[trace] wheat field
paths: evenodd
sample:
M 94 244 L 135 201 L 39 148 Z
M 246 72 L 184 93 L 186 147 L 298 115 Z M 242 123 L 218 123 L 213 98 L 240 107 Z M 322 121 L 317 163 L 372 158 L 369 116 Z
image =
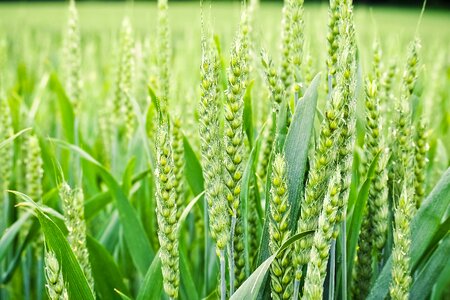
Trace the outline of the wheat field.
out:
M 448 299 L 450 295 L 450 216 L 450 20 L 447 12 L 434 9 L 355 6 L 351 0 L 332 0 L 328 3 L 312 4 L 298 0 L 286 0 L 282 3 L 236 2 L 145 2 L 70 3 L 1 3 L 0 13 L 0 299 L 235 299 Z

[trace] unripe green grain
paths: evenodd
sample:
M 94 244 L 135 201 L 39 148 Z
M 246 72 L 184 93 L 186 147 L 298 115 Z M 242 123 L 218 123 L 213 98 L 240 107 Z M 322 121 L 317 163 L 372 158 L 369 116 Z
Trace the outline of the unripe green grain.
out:
M 303 294 L 302 299 L 307 300 L 319 300 L 323 298 L 323 286 L 326 275 L 330 248 L 334 233 L 334 227 L 339 221 L 338 216 L 340 188 L 340 171 L 338 167 L 336 174 L 330 179 L 328 186 L 321 213 L 318 222 L 318 227 L 315 232 L 311 249 L 305 281 L 303 289 Z
M 245 254 L 244 233 L 244 229 L 243 220 L 244 216 L 242 215 L 240 210 L 237 210 L 236 226 L 234 232 L 234 240 L 233 238 L 234 252 L 235 256 L 234 257 L 234 289 L 238 289 L 245 280 L 246 279 L 245 266 Z
M 379 95 L 379 87 L 375 80 L 367 79 L 365 89 L 365 108 L 366 122 L 365 129 L 366 127 L 364 146 L 365 144 L 365 152 L 364 150 L 365 162 L 361 168 L 361 176 L 366 177 L 370 165 L 374 158 L 384 145 L 380 142 L 383 138 L 381 134 L 382 130 L 380 114 Z
M 67 183 L 63 183 L 59 192 L 63 203 L 64 215 L 64 219 L 68 232 L 68 238 L 69 244 L 82 269 L 92 291 L 94 292 L 94 280 L 92 275 L 91 266 L 89 259 L 89 254 L 86 242 L 86 223 L 84 217 L 84 196 L 81 189 L 72 190 Z
M 354 267 L 352 291 L 352 294 L 355 299 L 363 299 L 367 297 L 370 287 L 371 281 L 373 274 L 373 259 L 375 264 L 379 263 L 382 251 L 386 242 L 389 209 L 388 200 L 388 172 L 387 165 L 389 158 L 389 150 L 380 146 L 380 153 L 370 188 L 366 207 L 363 216 L 363 221 L 358 242 L 359 248 L 357 254 L 357 260 Z
M 235 256 L 234 251 L 242 248 L 234 249 L 234 238 L 236 226 L 239 217 L 238 212 L 239 208 L 241 187 L 241 181 L 244 169 L 244 164 L 246 157 L 246 150 L 244 137 L 243 122 L 244 95 L 248 83 L 249 61 L 249 53 L 248 22 L 246 9 L 242 11 L 240 27 L 232 47 L 230 58 L 230 64 L 227 75 L 228 87 L 226 93 L 226 100 L 224 104 L 224 128 L 225 132 L 224 145 L 225 150 L 224 157 L 224 162 L 225 170 L 223 179 L 226 188 L 225 193 L 228 203 L 231 216 L 231 237 L 229 250 L 230 262 L 230 274 L 241 273 L 241 266 L 239 254 Z M 231 294 L 234 290 L 235 285 L 234 278 L 230 278 Z M 235 243 L 241 243 L 238 239 Z
M 3 196 L 3 192 L 8 189 L 11 178 L 12 173 L 13 161 L 13 144 L 9 143 L 0 149 L 0 195 Z M 0 97 L 0 142 L 5 140 L 13 135 L 13 131 L 10 108 L 8 102 L 4 98 Z M 0 208 L 0 212 L 3 207 L 1 204 Z
M 262 147 L 261 154 L 260 162 L 258 165 L 258 173 L 257 173 L 259 177 L 262 181 L 262 186 L 264 187 L 266 182 L 268 163 L 269 165 L 270 157 L 272 152 L 274 140 L 274 134 L 276 126 L 276 122 L 273 117 L 268 117 L 270 118 L 268 121 L 269 128 L 266 129 L 263 134 L 264 134 L 261 149 Z
M 357 261 L 354 275 L 358 282 L 353 285 L 353 294 L 358 298 L 364 298 L 367 296 L 372 274 L 372 248 L 375 253 L 375 260 L 378 261 L 379 255 L 385 244 L 387 228 L 388 206 L 388 183 L 387 162 L 389 158 L 389 150 L 385 147 L 385 143 L 383 135 L 383 118 L 380 116 L 382 111 L 380 102 L 381 94 L 381 85 L 376 83 L 381 81 L 380 65 L 381 55 L 381 50 L 377 42 L 374 51 L 373 72 L 369 77 L 374 79 L 367 79 L 365 93 L 366 128 L 365 141 L 365 152 L 366 162 L 361 173 L 363 177 L 367 177 L 367 171 L 374 158 L 379 154 L 379 158 L 375 168 L 375 172 L 370 189 L 359 240 L 359 248 Z
M 41 155 L 41 150 L 38 138 L 33 134 L 28 136 L 26 142 L 25 170 L 25 175 L 26 181 L 25 186 L 26 194 L 32 199 L 37 202 L 41 200 L 43 195 L 42 182 L 44 173 L 43 166 L 43 161 Z
M 258 192 L 256 184 L 252 179 L 250 187 L 248 203 L 248 230 L 249 250 L 248 248 L 249 254 L 249 259 L 250 271 L 257 267 L 255 265 L 257 261 L 257 254 L 259 245 L 260 235 L 260 225 L 257 207 L 257 200 L 258 202 L 257 194 Z
M 286 92 L 282 82 L 281 77 L 278 73 L 271 59 L 266 52 L 262 52 L 261 57 L 262 66 L 264 67 L 264 72 L 267 85 L 271 95 L 272 105 L 272 109 L 277 115 L 280 108 L 281 103 L 286 95 Z
M 293 76 L 292 72 L 291 55 L 291 44 L 290 19 L 290 9 L 289 0 L 285 0 L 282 12 L 282 21 L 281 25 L 282 29 L 281 36 L 281 50 L 280 48 L 281 54 L 280 77 L 282 82 L 284 86 L 284 90 L 288 91 L 292 84 Z
M 174 183 L 174 187 L 176 192 L 177 202 L 177 217 L 180 217 L 186 205 L 184 198 L 184 168 L 185 162 L 184 155 L 183 134 L 181 126 L 181 118 L 177 117 L 173 119 L 171 131 L 172 139 L 173 154 L 174 166 L 174 176 L 175 180 Z
M 106 107 L 108 108 L 99 113 L 98 123 L 101 147 L 101 160 L 100 162 L 104 165 L 109 168 L 111 167 L 111 151 L 113 143 L 113 123 L 110 117 L 109 113 L 110 107 Z
M 78 22 L 78 14 L 74 0 L 70 0 L 69 7 L 69 15 L 65 39 L 64 56 L 66 71 L 66 90 L 69 98 L 74 106 L 75 111 L 78 111 L 81 98 L 81 57 L 80 32 Z
M 356 58 L 356 47 L 355 32 L 353 18 L 353 8 L 351 0 L 344 0 L 340 7 L 342 21 L 339 27 L 340 33 L 339 42 L 342 53 L 339 53 L 337 80 L 337 85 L 341 87 L 343 94 L 342 118 L 339 125 L 341 131 L 339 150 L 338 161 L 341 166 L 341 170 L 340 207 L 338 211 L 338 220 L 344 220 L 345 218 L 347 201 L 349 196 L 352 175 L 353 153 L 355 141 L 356 113 L 356 75 L 357 71 Z
M 373 233 L 372 237 L 375 257 L 375 261 L 378 263 L 380 259 L 381 253 L 385 245 L 387 236 L 389 208 L 388 199 L 388 173 L 389 149 L 385 148 L 381 152 L 375 172 L 370 191 L 369 190 L 370 211 L 372 222 L 372 227 Z
M 156 143 L 156 170 L 155 174 L 156 182 L 156 210 L 158 225 L 158 237 L 160 245 L 160 254 L 162 270 L 164 290 L 170 299 L 177 299 L 179 286 L 179 263 L 178 240 L 177 215 L 177 201 L 176 197 L 173 152 L 168 125 L 166 117 L 161 120 L 157 130 Z
M 222 175 L 224 171 L 223 162 L 223 145 L 222 134 L 220 128 L 220 107 L 221 103 L 218 92 L 219 64 L 217 52 L 211 40 L 203 38 L 202 46 L 201 81 L 201 93 L 199 109 L 199 115 L 200 123 L 199 128 L 201 143 L 202 162 L 205 180 L 205 197 L 208 204 L 209 218 L 209 224 L 212 236 L 215 241 L 218 252 L 225 249 L 230 237 L 230 218 L 228 210 L 228 203 L 224 193 L 224 187 L 222 179 Z
M 410 98 L 413 92 L 417 80 L 418 58 L 418 50 L 420 46 L 419 42 L 416 38 L 410 45 L 405 69 L 402 81 L 402 89 L 401 94 L 396 104 L 396 115 L 392 131 L 394 136 L 393 155 L 392 165 L 393 171 L 394 189 L 393 193 L 394 199 L 398 199 L 403 185 L 403 181 L 406 180 L 407 184 L 413 184 L 413 176 L 409 175 L 413 173 L 413 162 L 414 152 L 412 130 L 412 118 Z
M 371 188 L 367 203 L 363 213 L 363 220 L 358 241 L 357 261 L 356 261 L 353 275 L 354 281 L 352 287 L 352 294 L 357 299 L 364 299 L 368 295 L 372 273 L 372 242 L 373 226 L 372 222 L 373 212 L 373 203 L 374 199 L 373 188 Z M 367 79 L 365 89 L 365 102 L 366 124 L 365 143 L 364 141 L 365 151 L 365 162 L 362 166 L 361 174 L 362 178 L 366 178 L 369 167 L 375 157 L 381 150 L 383 146 L 382 137 L 380 134 L 381 130 L 381 126 L 378 87 L 375 79 Z M 376 68 L 374 67 L 374 72 L 370 77 L 376 77 Z
M 358 243 L 357 256 L 354 266 L 352 277 L 353 280 L 352 285 L 352 297 L 355 299 L 365 299 L 369 293 L 370 287 L 370 283 L 373 271 L 372 268 L 372 232 L 371 223 L 369 218 L 368 207 L 366 206 L 363 213 L 363 218 L 359 235 L 358 239 Z
M 50 250 L 45 250 L 45 271 L 46 281 L 47 281 L 46 285 L 48 296 L 50 300 L 65 300 L 69 299 L 68 296 L 67 290 L 65 286 L 63 277 L 60 265 L 58 261 L 54 252 Z
M 393 85 L 397 70 L 397 65 L 396 61 L 392 61 L 387 68 L 383 73 L 381 78 L 380 97 L 380 104 L 382 113 L 386 116 L 386 119 L 390 119 L 391 113 L 391 108 L 395 98 L 393 94 Z M 386 130 L 390 128 L 386 126 Z
M 226 171 L 225 181 L 227 188 L 227 197 L 230 207 L 234 215 L 239 206 L 240 183 L 243 171 L 245 151 L 243 125 L 243 116 L 244 94 L 247 86 L 248 70 L 248 40 L 243 27 L 241 29 L 233 46 L 231 54 L 230 67 L 228 71 L 228 88 L 226 92 L 225 112 L 225 150 L 226 148 L 225 163 Z M 245 11 L 242 16 L 245 18 Z
M 286 162 L 282 154 L 278 154 L 274 157 L 271 180 L 270 200 L 269 204 L 270 210 L 269 235 L 270 234 L 269 244 L 270 252 L 272 254 L 276 253 L 281 246 L 287 241 L 290 236 L 289 223 L 289 217 L 290 211 L 288 199 L 287 174 Z M 271 265 L 271 291 L 272 299 L 291 299 L 293 290 L 293 267 L 291 263 L 291 259 L 292 251 L 288 248 L 275 258 Z
M 327 105 L 320 131 L 318 146 L 311 165 L 305 189 L 305 197 L 301 204 L 301 212 L 297 228 L 298 233 L 317 228 L 317 222 L 319 217 L 323 199 L 329 179 L 338 161 L 341 165 L 341 174 L 340 178 L 341 182 L 337 216 L 337 223 L 345 218 L 346 205 L 351 178 L 351 170 L 353 159 L 354 133 L 356 120 L 355 113 L 356 101 L 355 92 L 356 56 L 354 35 L 352 7 L 351 2 L 343 1 L 339 6 L 340 20 L 338 26 L 340 33 L 339 41 L 338 66 L 336 76 L 336 86 Z M 302 267 L 307 264 L 312 243 L 312 238 L 306 237 L 296 244 L 294 263 L 296 267 L 296 280 L 294 292 L 295 299 L 302 274 Z
M 170 60 L 170 33 L 168 15 L 168 0 L 158 0 L 158 24 L 157 28 L 158 54 L 157 58 L 158 68 L 158 84 L 160 100 L 160 107 L 164 117 L 165 113 L 166 115 L 167 109 L 170 90 L 169 68 Z
M 412 194 L 404 183 L 395 211 L 394 216 L 395 226 L 393 235 L 394 245 L 392 252 L 392 279 L 389 290 L 391 298 L 394 300 L 405 300 L 409 299 L 409 291 L 412 279 L 410 273 L 410 249 L 411 241 L 410 230 L 410 225 L 414 209 L 414 204 Z
M 374 81 L 378 86 L 378 91 L 380 88 L 381 80 L 383 75 L 382 72 L 382 64 L 381 60 L 382 56 L 382 50 L 380 44 L 378 40 L 375 40 L 373 47 L 373 55 L 372 68 L 372 72 L 370 75 L 370 79 Z
M 7 205 L 6 198 L 6 192 L 9 188 L 10 183 L 13 170 L 13 156 L 14 154 L 13 143 L 7 143 L 4 147 L 0 148 L 0 232 L 3 232 L 4 228 L 6 227 L 7 223 L 4 212 L 4 209 Z M 0 95 L 0 142 L 1 142 L 12 136 L 14 132 L 13 131 L 10 108 L 7 101 Z
M 264 68 L 265 76 L 267 85 L 271 94 L 272 114 L 269 114 L 269 118 L 268 128 L 265 135 L 262 146 L 262 154 L 261 162 L 258 167 L 258 174 L 259 178 L 263 181 L 263 187 L 265 182 L 267 173 L 267 167 L 269 162 L 273 144 L 274 140 L 274 133 L 277 125 L 276 116 L 277 116 L 282 102 L 286 94 L 282 81 L 276 69 L 273 65 L 272 61 L 264 51 L 262 54 L 262 64 Z
M 414 150 L 414 185 L 415 191 L 414 196 L 415 204 L 417 209 L 419 208 L 422 202 L 425 195 L 425 176 L 427 164 L 427 154 L 429 149 L 428 140 L 428 136 L 427 127 L 423 120 L 420 120 L 416 128 L 414 138 L 415 149 Z
M 327 83 L 326 87 L 328 92 L 329 85 L 328 83 L 331 79 L 331 87 L 333 88 L 336 82 L 335 75 L 337 70 L 336 69 L 338 58 L 338 46 L 339 48 L 338 40 L 339 32 L 340 8 L 340 4 L 341 0 L 330 0 L 330 4 L 328 14 L 328 25 L 327 44 L 328 48 L 327 65 L 328 76 L 327 77 Z
M 114 99 L 113 104 L 114 126 L 118 126 L 120 127 L 125 126 L 125 134 L 128 142 L 130 140 L 134 130 L 135 124 L 135 118 L 131 99 L 133 90 L 134 72 L 134 45 L 132 29 L 129 19 L 125 18 L 123 21 L 120 36 L 120 48 L 118 68 L 115 87 Z
M 291 46 L 290 57 L 291 55 L 290 61 L 292 65 L 293 77 L 295 83 L 297 84 L 301 83 L 303 79 L 301 75 L 301 69 L 303 61 L 304 35 L 304 17 L 303 0 L 289 0 L 290 6 L 290 19 L 289 17 L 290 24 Z M 300 91 L 300 96 L 302 95 L 302 91 Z

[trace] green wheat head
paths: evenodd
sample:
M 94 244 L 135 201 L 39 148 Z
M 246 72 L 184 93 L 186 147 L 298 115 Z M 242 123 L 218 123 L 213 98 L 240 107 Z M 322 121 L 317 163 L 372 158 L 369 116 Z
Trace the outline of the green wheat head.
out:
M 323 298 L 323 286 L 325 279 L 327 270 L 327 266 L 331 244 L 334 234 L 335 226 L 339 221 L 338 211 L 340 207 L 340 173 L 341 173 L 338 167 L 336 172 L 330 179 L 325 197 L 323 202 L 323 206 L 317 223 L 318 226 L 313 238 L 312 246 L 308 262 L 308 264 L 303 291 L 302 299 L 305 300 L 310 299 L 319 300 Z
M 412 219 L 414 208 L 414 202 L 412 196 L 412 191 L 409 190 L 405 184 L 402 189 L 402 192 L 396 205 L 394 215 L 394 221 L 395 225 L 393 235 L 394 244 L 392 252 L 392 279 L 389 290 L 391 298 L 394 300 L 403 300 L 409 298 L 409 291 L 412 279 L 410 273 L 410 249 L 411 241 L 410 224 Z
M 116 79 L 113 106 L 114 126 L 118 126 L 125 129 L 125 134 L 128 141 L 130 140 L 134 130 L 135 124 L 135 118 L 132 103 L 134 75 L 134 45 L 133 34 L 131 24 L 129 19 L 125 18 L 122 23 L 120 35 L 120 49 L 117 75 Z
M 174 186 L 176 194 L 177 202 L 177 217 L 181 217 L 180 216 L 183 210 L 186 205 L 184 198 L 184 178 L 185 162 L 184 155 L 183 136 L 182 123 L 180 117 L 178 116 L 173 119 L 171 131 L 173 153 L 174 167 Z
M 87 234 L 86 231 L 86 223 L 84 217 L 84 196 L 81 189 L 74 189 L 73 191 L 67 183 L 63 183 L 60 188 L 59 194 L 63 202 L 64 215 L 64 219 L 68 232 L 68 240 L 73 252 L 81 267 L 92 291 L 94 291 L 94 280 L 92 275 L 91 266 L 89 259 L 89 253 L 87 248 L 86 239 Z
M 179 291 L 179 263 L 178 240 L 177 217 L 177 200 L 175 186 L 175 181 L 173 153 L 169 131 L 169 125 L 166 120 L 167 116 L 161 120 L 157 129 L 156 146 L 156 169 L 155 173 L 156 183 L 156 200 L 157 205 L 156 209 L 158 228 L 158 237 L 160 245 L 160 254 L 162 269 L 164 291 L 172 299 L 177 299 Z
M 45 276 L 47 281 L 46 285 L 48 296 L 50 300 L 68 300 L 68 293 L 64 281 L 60 265 L 58 261 L 54 252 L 46 249 L 45 254 Z
M 11 178 L 13 165 L 13 147 L 12 143 L 6 145 L 2 148 L 0 148 L 0 185 L 1 193 L 2 195 L 4 190 L 8 189 Z M 10 108 L 6 99 L 0 96 L 0 142 L 5 140 L 13 135 L 13 131 Z
M 73 104 L 76 112 L 79 108 L 81 97 L 81 56 L 80 33 L 78 22 L 78 13 L 75 5 L 75 1 L 71 0 L 69 6 L 69 15 L 65 40 L 64 50 L 66 73 L 66 88 L 67 94 Z
M 289 223 L 289 219 L 290 211 L 288 199 L 287 174 L 287 169 L 286 162 L 282 154 L 278 154 L 274 157 L 271 180 L 270 200 L 269 204 L 270 210 L 269 232 L 270 236 L 269 245 L 271 254 L 276 253 L 283 243 L 287 241 L 290 236 Z M 289 249 L 285 249 L 280 255 L 276 257 L 271 266 L 271 291 L 272 299 L 290 299 L 293 291 L 293 269 L 291 256 L 293 252 Z
M 42 200 L 43 193 L 42 182 L 44 173 L 42 156 L 38 138 L 33 134 L 32 134 L 27 137 L 26 141 L 25 172 L 26 181 L 25 186 L 26 194 L 32 199 L 37 202 Z
M 429 137 L 429 133 L 427 129 L 427 126 L 424 120 L 419 120 L 418 124 L 414 133 L 414 142 L 415 146 L 414 153 L 414 185 L 415 191 L 414 196 L 415 204 L 417 209 L 419 208 L 423 200 L 425 195 L 426 172 L 427 162 L 428 164 L 427 154 L 429 150 L 429 146 L 428 141 Z
M 164 116 L 167 111 L 167 108 L 170 95 L 170 80 L 169 76 L 170 52 L 170 34 L 168 14 L 168 0 L 158 0 L 158 17 L 157 38 L 158 55 L 157 59 L 158 67 L 158 83 L 160 98 L 160 102 L 161 110 Z

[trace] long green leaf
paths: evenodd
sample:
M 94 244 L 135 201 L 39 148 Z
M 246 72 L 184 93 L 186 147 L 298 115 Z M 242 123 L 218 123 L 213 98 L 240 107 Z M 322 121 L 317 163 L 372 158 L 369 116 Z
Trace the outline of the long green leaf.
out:
M 243 226 L 244 248 L 244 252 L 245 270 L 247 278 L 250 272 L 249 257 L 249 247 L 248 230 L 249 232 L 248 223 L 248 203 L 250 188 L 250 186 L 252 175 L 256 182 L 255 174 L 257 158 L 259 153 L 260 148 L 263 134 L 259 134 L 254 147 L 251 151 L 244 172 L 242 179 L 241 185 L 240 202 L 240 210 L 243 217 Z M 262 127 L 261 133 L 263 132 L 264 126 Z
M 185 172 L 188 183 L 191 188 L 194 195 L 198 195 L 200 193 L 204 190 L 204 180 L 203 176 L 202 169 L 200 162 L 186 137 L 183 137 L 183 141 L 185 161 Z
M 184 209 L 178 220 L 178 230 L 179 232 L 186 219 L 188 215 L 191 211 L 195 205 L 203 196 L 205 192 L 203 191 L 190 201 L 189 202 L 189 203 Z
M 0 283 L 5 284 L 11 280 L 15 271 L 19 265 L 21 259 L 23 255 L 22 254 L 29 244 L 34 240 L 37 233 L 39 229 L 39 224 L 38 220 L 33 220 L 31 227 L 28 232 L 24 240 L 19 244 L 17 248 L 15 248 L 14 255 L 7 268 L 5 273 L 1 275 L 1 279 Z
M 161 269 L 161 261 L 158 251 L 152 262 L 150 267 L 147 272 L 142 283 L 138 293 L 137 300 L 154 300 L 161 299 L 163 281 Z M 178 224 L 178 230 L 181 229 L 188 215 L 197 202 L 203 197 L 204 192 L 202 192 L 189 202 L 187 206 L 183 211 L 179 219 Z M 189 283 L 189 278 L 193 278 L 190 274 L 186 274 L 186 272 L 190 272 L 187 266 L 186 260 L 181 259 L 180 263 L 182 271 L 182 282 Z M 198 299 L 197 291 L 189 291 L 192 293 L 191 296 L 196 296 L 192 299 Z
M 450 233 L 448 233 L 442 242 L 438 246 L 429 259 L 424 268 L 415 278 L 414 282 L 411 288 L 410 295 L 410 299 L 426 299 L 430 294 L 434 284 L 438 280 L 439 276 L 449 262 L 450 246 Z
M 257 297 L 265 277 L 269 269 L 271 264 L 277 255 L 293 244 L 294 242 L 307 236 L 308 235 L 313 234 L 314 231 L 308 231 L 306 232 L 298 233 L 287 240 L 280 248 L 276 253 L 268 257 L 250 276 L 231 297 L 230 300 L 234 300 L 249 299 L 253 300 Z
M 33 208 L 36 216 L 41 224 L 41 229 L 45 237 L 45 240 L 48 248 L 55 253 L 61 268 L 64 280 L 70 299 L 79 299 L 94 300 L 94 296 L 89 287 L 88 283 L 84 274 L 62 231 L 55 223 L 42 209 L 27 196 L 18 192 L 11 192 L 27 201 L 23 206 L 27 206 Z
M 49 81 L 50 89 L 56 93 L 57 98 L 61 113 L 62 128 L 63 128 L 66 139 L 71 143 L 75 143 L 74 128 L 74 121 L 75 117 L 73 109 L 72 104 L 66 93 L 64 88 L 61 83 L 56 73 L 52 73 Z
M 444 293 L 446 293 L 446 291 L 448 296 L 448 291 L 450 290 L 450 264 L 447 264 L 445 268 L 442 271 L 439 277 L 436 281 L 436 282 L 431 299 L 434 300 L 439 300 L 444 299 Z
M 290 227 L 292 232 L 295 232 L 300 209 L 300 201 L 302 194 L 304 183 L 304 178 L 306 170 L 310 141 L 313 131 L 315 114 L 317 103 L 318 93 L 317 89 L 320 82 L 320 72 L 315 77 L 306 91 L 304 95 L 297 105 L 286 139 L 284 146 L 284 150 L 287 167 L 287 174 L 289 195 L 290 217 Z
M 84 206 L 85 219 L 88 220 L 92 219 L 99 212 L 107 205 L 112 201 L 112 197 L 110 191 L 103 191 L 105 192 L 100 192 L 85 201 Z M 132 179 L 132 188 L 134 185 L 142 180 L 144 180 L 151 171 L 149 169 L 135 175 Z
M 123 281 L 121 273 L 114 260 L 110 254 L 100 243 L 90 236 L 87 236 L 87 244 L 92 271 L 95 282 L 95 290 L 101 299 L 120 299 L 120 296 L 115 291 L 116 288 L 126 295 L 131 295 Z
M 0 142 L 0 149 L 4 147 L 23 134 L 28 131 L 32 129 L 31 128 L 27 128 L 18 132 L 5 140 Z
M 351 212 L 348 217 L 349 222 L 347 223 L 351 226 L 347 226 L 346 234 L 348 238 L 347 241 L 347 278 L 348 282 L 351 282 L 351 278 L 352 270 L 357 247 L 360 230 L 363 218 L 363 213 L 365 209 L 367 202 L 372 181 L 375 170 L 380 154 L 379 152 L 374 158 L 368 170 L 367 177 L 361 188 L 360 188 L 355 206 Z
M 308 155 L 309 141 L 312 135 L 314 124 L 314 117 L 316 109 L 317 99 L 317 88 L 320 81 L 320 74 L 318 74 L 306 91 L 304 97 L 299 101 L 291 123 L 291 128 L 287 133 L 285 142 L 281 141 L 275 142 L 278 144 L 275 151 L 282 151 L 284 145 L 285 156 L 287 163 L 289 197 L 289 201 L 291 206 L 291 223 L 290 224 L 291 232 L 295 232 L 296 220 L 299 218 L 293 217 L 298 215 L 300 204 L 300 194 L 303 189 L 303 185 L 306 168 L 307 157 Z M 258 263 L 262 263 L 269 256 L 268 241 L 268 223 L 267 218 L 264 223 L 263 232 L 260 245 Z M 283 133 L 285 125 L 287 112 L 287 105 L 282 104 L 278 118 L 278 122 L 277 139 L 284 135 Z M 266 184 L 266 199 L 270 189 L 270 181 L 268 180 Z M 272 166 L 270 159 L 268 170 L 268 176 L 270 176 Z M 265 210 L 267 216 L 268 211 L 268 201 L 266 201 Z M 292 213 L 293 209 L 296 213 Z
M 89 162 L 98 169 L 98 171 L 114 196 L 119 213 L 120 221 L 124 229 L 124 235 L 131 257 L 136 268 L 142 274 L 146 274 L 147 271 L 154 256 L 154 252 L 150 245 L 142 224 L 138 218 L 126 195 L 112 175 L 97 161 L 82 149 L 78 147 L 61 140 L 52 139 L 56 144 L 75 152 L 82 158 Z
M 19 219 L 8 228 L 5 231 L 2 235 L 0 242 L 0 261 L 2 261 L 6 254 L 8 249 L 11 245 L 25 222 L 29 219 L 31 214 L 30 213 L 26 213 Z
M 180 259 L 179 259 L 181 283 L 181 294 L 185 296 L 181 299 L 195 300 L 200 299 L 191 271 L 189 267 L 188 260 L 185 253 L 186 253 L 185 249 L 182 249 L 182 245 L 180 243 Z
M 162 298 L 163 280 L 161 268 L 161 263 L 160 256 L 158 251 L 155 256 L 142 282 L 137 296 L 137 300 L 158 300 Z

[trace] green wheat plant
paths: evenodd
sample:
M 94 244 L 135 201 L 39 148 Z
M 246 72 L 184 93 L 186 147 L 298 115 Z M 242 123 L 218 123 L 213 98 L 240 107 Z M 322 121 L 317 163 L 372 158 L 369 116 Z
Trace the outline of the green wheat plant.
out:
M 0 299 L 138 300 L 185 299 L 189 300 L 410 299 L 444 300 L 450 298 L 449 237 L 450 177 L 450 87 L 448 46 L 450 22 L 444 13 L 424 6 L 398 10 L 345 0 L 332 0 L 319 6 L 304 0 L 286 0 L 278 4 L 249 0 L 240 4 L 203 2 L 168 2 L 84 3 L 71 0 L 64 3 L 0 4 Z

